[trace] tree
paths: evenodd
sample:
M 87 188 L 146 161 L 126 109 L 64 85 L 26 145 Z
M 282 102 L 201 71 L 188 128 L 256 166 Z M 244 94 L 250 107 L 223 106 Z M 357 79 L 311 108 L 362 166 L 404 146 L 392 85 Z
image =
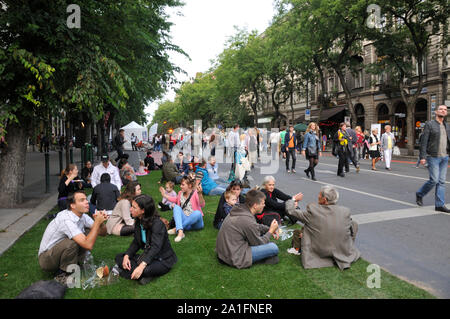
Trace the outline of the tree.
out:
M 444 0 L 430 0 L 426 1 L 412 0 L 396 0 L 386 2 L 378 1 L 383 17 L 382 21 L 378 21 L 379 28 L 369 29 L 368 36 L 374 43 L 378 57 L 377 62 L 369 65 L 369 71 L 376 74 L 384 73 L 389 74 L 390 84 L 394 89 L 399 91 L 407 110 L 407 117 L 408 155 L 414 155 L 415 129 L 415 106 L 424 85 L 425 77 L 422 66 L 430 52 L 433 37 L 441 38 L 437 45 L 436 56 L 449 44 L 448 30 L 449 2 Z
M 106 2 L 82 0 L 78 1 L 82 16 L 82 25 L 80 29 L 71 29 L 67 27 L 65 9 L 71 2 L 62 0 L 48 1 L 20 1 L 4 0 L 0 9 L 0 120 L 1 134 L 5 138 L 6 150 L 1 154 L 0 181 L 4 187 L 0 195 L 0 206 L 11 206 L 22 201 L 26 145 L 32 123 L 41 118 L 47 124 L 52 116 L 59 116 L 64 110 L 69 124 L 72 116 L 81 112 L 96 121 L 102 118 L 106 109 L 115 110 L 130 107 L 136 110 L 143 109 L 145 102 L 161 95 L 165 86 L 178 69 L 168 61 L 167 50 L 174 50 L 183 53 L 179 48 L 171 44 L 167 32 L 170 27 L 163 10 L 167 6 L 180 6 L 179 0 L 143 1 L 133 2 L 111 1 Z

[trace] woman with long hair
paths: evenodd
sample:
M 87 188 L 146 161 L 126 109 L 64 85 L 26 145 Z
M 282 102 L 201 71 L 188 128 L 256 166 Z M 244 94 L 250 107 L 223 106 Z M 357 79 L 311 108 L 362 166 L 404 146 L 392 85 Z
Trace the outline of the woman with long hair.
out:
M 165 225 L 161 220 L 159 215 L 156 209 L 155 202 L 152 197 L 144 194 L 136 196 L 132 201 L 131 208 L 131 214 L 135 219 L 134 238 L 129 248 L 125 253 L 121 253 L 116 256 L 115 260 L 119 268 L 120 275 L 125 278 L 135 280 L 139 280 L 140 284 L 145 285 L 153 279 L 168 273 L 173 266 L 177 261 L 177 257 L 170 244 Z M 143 249 L 142 255 L 135 254 L 141 249 Z
M 72 163 L 67 166 L 62 172 L 60 176 L 60 180 L 58 188 L 58 206 L 61 211 L 67 209 L 68 205 L 67 204 L 67 198 L 70 193 L 74 193 L 77 190 L 82 190 L 82 180 L 78 176 L 78 170 L 77 165 Z
M 205 202 L 202 193 L 202 188 L 199 180 L 194 181 L 189 176 L 182 176 L 180 187 L 180 191 L 176 197 L 171 197 L 165 194 L 164 188 L 160 187 L 160 190 L 162 197 L 166 198 L 171 202 L 176 203 L 173 209 L 173 219 L 174 217 L 176 227 L 168 230 L 168 234 L 172 235 L 176 234 L 175 243 L 180 241 L 185 237 L 184 230 L 198 230 L 203 229 L 204 225 L 203 218 L 203 213 L 201 208 L 205 206 Z
M 131 203 L 134 197 L 141 194 L 141 185 L 136 181 L 130 181 L 126 186 L 119 198 L 117 203 L 114 208 L 106 224 L 107 233 L 119 236 L 126 236 L 130 235 L 134 233 L 134 226 L 135 222 L 131 215 L 130 211 L 131 207 Z
M 311 173 L 311 180 L 316 181 L 314 168 L 319 163 L 319 158 L 322 154 L 320 150 L 319 127 L 315 122 L 310 122 L 306 130 L 303 144 L 302 149 L 302 155 L 306 157 L 309 162 L 309 167 L 304 171 L 309 178 Z
M 381 157 L 380 150 L 380 145 L 381 143 L 378 138 L 378 128 L 377 130 L 376 128 L 372 130 L 372 135 L 370 135 L 369 142 L 370 147 L 369 148 L 369 153 L 372 160 L 372 170 L 377 170 L 375 166 L 378 161 L 379 161 Z

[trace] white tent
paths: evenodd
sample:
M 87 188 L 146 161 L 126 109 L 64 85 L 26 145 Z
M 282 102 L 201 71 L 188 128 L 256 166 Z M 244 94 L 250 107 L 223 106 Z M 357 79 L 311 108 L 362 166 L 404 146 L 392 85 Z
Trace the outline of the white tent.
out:
M 147 128 L 140 125 L 133 121 L 132 122 L 125 126 L 120 129 L 123 129 L 125 133 L 125 139 L 126 141 L 124 145 L 124 149 L 127 150 L 132 150 L 131 141 L 131 135 L 133 132 L 136 137 L 137 135 L 137 139 L 136 143 L 140 142 L 141 141 L 147 142 Z

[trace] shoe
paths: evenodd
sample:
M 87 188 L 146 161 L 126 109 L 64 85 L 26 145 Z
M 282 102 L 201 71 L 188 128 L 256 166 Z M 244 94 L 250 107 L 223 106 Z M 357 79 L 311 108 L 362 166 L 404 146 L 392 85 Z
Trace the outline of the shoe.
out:
M 158 208 L 161 209 L 162 209 L 162 207 L 159 203 L 158 205 Z
M 372 168 L 372 170 L 377 171 L 377 169 L 376 168 Z
M 290 171 L 290 170 L 286 170 L 286 171 L 289 175 Z
M 292 169 L 291 171 L 292 173 L 296 173 L 295 169 Z
M 54 278 L 55 281 L 67 287 L 67 281 L 70 275 L 70 274 L 64 271 L 58 271 L 58 273 Z
M 308 178 L 310 178 L 309 171 L 310 170 L 306 169 L 304 171 Z
M 181 236 L 178 235 L 174 240 L 176 242 L 180 242 L 184 237 L 185 239 L 185 234 L 184 234 Z
M 423 206 L 423 198 L 420 196 L 416 194 L 416 202 L 418 206 Z
M 344 173 L 340 173 L 339 175 L 338 173 L 338 176 L 343 177 L 345 177 L 345 174 Z
M 301 255 L 301 254 L 298 250 L 293 247 L 288 249 L 287 248 L 287 252 L 290 254 L 299 255 Z
M 145 285 L 147 284 L 155 278 L 153 277 L 143 277 L 138 280 L 138 281 L 140 285 Z
M 386 170 L 391 171 L 391 168 L 386 168 Z
M 420 167 L 417 165 L 414 167 L 418 169 Z
M 313 177 L 312 175 L 311 180 L 316 181 L 317 181 L 317 180 L 314 175 Z
M 279 262 L 279 258 L 278 256 L 275 256 L 267 258 L 262 261 L 263 264 L 278 264 Z
M 176 228 L 171 228 L 173 229 L 170 229 L 166 232 L 170 235 L 175 235 L 176 233 Z
M 443 212 L 449 214 L 450 214 L 450 210 L 444 206 L 440 207 L 435 207 L 435 211 L 438 211 Z
M 357 166 L 356 168 L 356 172 L 359 173 L 360 169 L 360 166 Z

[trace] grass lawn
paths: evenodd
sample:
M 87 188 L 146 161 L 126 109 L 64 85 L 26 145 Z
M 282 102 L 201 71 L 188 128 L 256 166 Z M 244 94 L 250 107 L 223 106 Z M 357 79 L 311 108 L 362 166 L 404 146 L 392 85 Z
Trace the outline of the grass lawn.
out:
M 178 262 L 170 272 L 145 286 L 141 286 L 136 281 L 121 279 L 112 285 L 91 289 L 68 289 L 65 298 L 97 298 L 101 299 L 120 298 L 177 298 L 181 299 L 202 298 L 282 299 L 303 298 L 435 298 L 431 294 L 383 271 L 381 275 L 381 288 L 370 289 L 365 285 L 369 274 L 366 270 L 369 263 L 361 259 L 352 265 L 351 269 L 341 271 L 336 267 L 308 270 L 302 267 L 300 257 L 288 254 L 285 250 L 290 247 L 291 240 L 275 241 L 280 249 L 280 263 L 276 265 L 256 265 L 248 269 L 239 270 L 220 264 L 215 256 L 215 246 L 217 231 L 212 225 L 219 196 L 205 196 L 206 204 L 204 211 L 204 230 L 186 232 L 186 238 L 179 243 L 173 243 L 174 236 L 170 236 L 172 245 L 178 257 Z M 52 280 L 52 275 L 40 269 L 37 256 L 42 236 L 49 222 L 43 219 L 27 233 L 12 247 L 0 257 L 0 298 L 14 298 L 25 288 L 38 280 Z M 124 252 L 132 241 L 132 237 L 98 237 L 92 253 L 96 262 L 105 261 L 111 268 L 114 264 L 114 258 L 117 253 Z M 160 172 L 155 172 L 150 175 L 139 177 L 144 193 L 152 195 L 157 202 L 161 200 L 157 182 L 160 177 Z M 170 220 L 172 212 L 162 212 L 162 216 Z

